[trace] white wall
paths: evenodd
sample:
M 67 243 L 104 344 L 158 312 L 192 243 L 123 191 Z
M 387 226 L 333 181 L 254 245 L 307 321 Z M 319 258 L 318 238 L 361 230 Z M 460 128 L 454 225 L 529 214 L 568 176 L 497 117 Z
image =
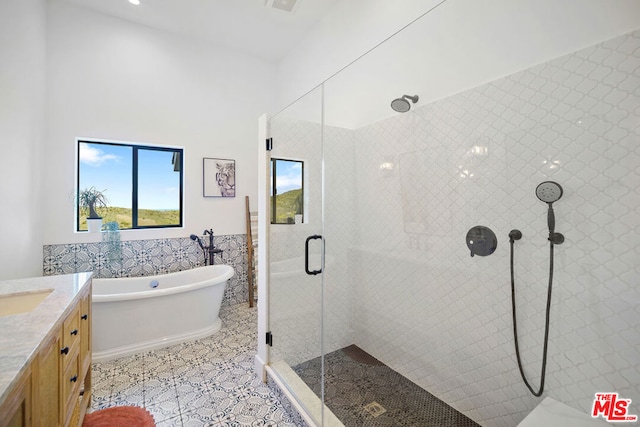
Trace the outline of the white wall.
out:
M 256 204 L 257 161 L 255 142 L 258 134 L 257 119 L 262 112 L 273 110 L 275 95 L 274 86 L 276 67 L 268 62 L 92 12 L 60 2 L 50 2 L 48 14 L 47 125 L 44 169 L 47 213 L 47 225 L 44 232 L 44 244 L 83 242 L 96 238 L 85 233 L 74 233 L 74 217 L 75 137 L 83 137 L 185 147 L 185 176 L 184 229 L 140 230 L 122 231 L 123 240 L 133 239 L 187 236 L 212 227 L 216 235 L 245 233 L 244 196 L 249 195 Z M 236 160 L 236 198 L 202 198 L 202 157 L 218 157 Z
M 380 47 L 379 51 L 348 68 L 345 73 L 357 75 L 357 79 L 340 78 L 345 84 L 334 83 L 335 90 L 344 96 L 332 104 L 337 97 L 327 96 L 328 124 L 355 129 L 389 116 L 393 113 L 388 107 L 391 100 L 406 93 L 421 95 L 420 104 L 425 104 L 510 74 L 534 65 L 634 30 L 640 26 L 640 1 L 622 0 L 612 3 L 608 0 L 573 0 L 560 2 L 553 0 L 492 0 L 480 2 L 473 0 L 448 0 L 420 20 L 418 28 L 411 27 Z M 355 0 L 338 3 L 327 17 L 279 63 L 278 86 L 279 106 L 287 105 L 332 75 L 439 2 L 432 0 L 407 0 L 400 3 L 381 0 Z M 380 103 L 380 94 L 386 101 Z
M 2 206 L 0 217 L 0 279 L 6 279 L 38 275 L 42 274 L 42 232 L 40 223 L 45 216 L 40 199 L 42 136 L 44 124 L 45 4 L 44 0 L 24 0 L 18 2 L 0 1 L 0 145 L 2 149 L 2 166 L 0 170 L 0 202 Z
M 278 98 L 280 106 L 286 106 L 322 82 L 361 55 L 401 28 L 416 17 L 440 2 L 436 0 L 405 0 L 400 3 L 381 0 L 351 0 L 337 3 L 320 23 L 303 38 L 293 50 L 282 59 L 279 65 Z

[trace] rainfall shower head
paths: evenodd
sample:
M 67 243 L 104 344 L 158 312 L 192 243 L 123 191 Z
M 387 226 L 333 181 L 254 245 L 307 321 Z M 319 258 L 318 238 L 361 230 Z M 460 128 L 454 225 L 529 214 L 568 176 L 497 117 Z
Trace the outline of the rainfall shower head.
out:
M 404 95 L 400 98 L 394 99 L 391 103 L 391 107 L 394 111 L 402 113 L 410 111 L 411 105 L 407 100 L 407 99 L 411 100 L 414 104 L 418 102 L 419 98 L 419 95 L 412 96 Z
M 551 181 L 546 181 L 539 184 L 536 188 L 536 194 L 539 199 L 544 202 L 549 204 L 553 203 L 557 201 L 562 197 L 563 191 L 562 187 L 558 183 Z

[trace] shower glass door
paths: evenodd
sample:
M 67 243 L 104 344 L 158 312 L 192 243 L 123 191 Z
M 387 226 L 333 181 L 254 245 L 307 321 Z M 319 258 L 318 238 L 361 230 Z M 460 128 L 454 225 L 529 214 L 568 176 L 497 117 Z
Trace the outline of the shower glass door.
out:
M 436 294 L 430 280 L 437 271 L 428 261 L 441 257 L 426 249 L 437 248 L 440 240 L 455 241 L 459 237 L 451 235 L 449 204 L 438 202 L 431 191 L 438 191 L 428 184 L 439 177 L 449 177 L 452 165 L 424 115 L 426 109 L 410 100 L 411 109 L 401 114 L 390 107 L 391 101 L 406 94 L 416 99 L 419 85 L 408 83 L 416 67 L 407 67 L 407 52 L 433 22 L 429 19 L 415 23 L 347 67 L 324 83 L 323 139 L 324 196 L 323 201 L 324 226 L 323 233 L 326 240 L 326 264 L 323 280 L 324 405 L 347 427 L 363 425 L 392 425 L 415 426 L 431 425 L 430 410 L 440 406 L 430 400 L 427 391 L 416 384 L 431 362 L 420 347 L 424 343 L 429 350 L 429 334 L 423 331 L 447 321 L 431 322 L 434 310 L 425 310 Z M 437 425 L 467 425 L 461 422 L 456 424 L 457 415 L 448 415 L 438 419 Z
M 282 381 L 306 408 L 317 423 L 321 425 L 322 411 L 313 412 L 310 406 L 320 407 L 303 398 L 298 374 L 302 369 L 309 375 L 316 378 L 320 388 L 321 372 L 320 363 L 302 364 L 311 360 L 318 360 L 322 353 L 322 274 L 307 274 L 306 270 L 317 273 L 322 267 L 322 168 L 322 88 L 318 88 L 271 118 L 269 122 L 269 134 L 273 143 L 270 153 L 270 193 L 269 260 L 270 264 L 269 281 L 269 326 L 273 339 L 273 344 L 270 350 L 269 364 Z M 318 388 L 315 392 L 320 396 L 322 391 Z

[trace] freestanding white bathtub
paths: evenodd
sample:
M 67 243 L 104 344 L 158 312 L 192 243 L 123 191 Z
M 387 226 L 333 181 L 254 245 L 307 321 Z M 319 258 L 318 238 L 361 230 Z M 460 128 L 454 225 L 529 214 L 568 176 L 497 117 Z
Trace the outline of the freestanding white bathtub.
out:
M 213 265 L 163 275 L 125 278 L 93 279 L 92 311 L 92 352 L 93 360 L 98 362 L 134 353 L 158 348 L 211 335 L 221 328 L 219 313 L 227 281 L 234 275 L 233 267 L 226 265 Z

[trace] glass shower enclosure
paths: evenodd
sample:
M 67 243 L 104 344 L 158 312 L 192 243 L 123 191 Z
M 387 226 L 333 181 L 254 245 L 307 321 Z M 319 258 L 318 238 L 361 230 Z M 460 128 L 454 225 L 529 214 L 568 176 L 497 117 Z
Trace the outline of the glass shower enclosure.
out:
M 306 240 L 311 236 L 322 236 L 322 88 L 316 90 L 269 121 L 269 129 L 273 144 L 269 153 L 270 173 L 269 184 L 270 190 L 269 261 L 269 329 L 272 337 L 273 345 L 270 350 L 270 364 L 282 377 L 285 384 L 295 386 L 297 376 L 292 368 L 305 361 L 319 357 L 322 353 L 322 300 L 323 274 L 306 274 L 305 266 L 313 271 L 322 269 L 323 242 L 321 238 Z M 287 191 L 287 183 L 291 178 L 281 174 L 274 175 L 273 162 L 283 160 L 300 162 L 302 166 L 303 191 L 301 195 L 295 190 Z M 292 200 L 301 199 L 301 209 L 295 211 L 290 205 Z M 302 222 L 296 223 L 295 213 L 302 210 Z M 285 220 L 278 224 L 276 219 L 281 213 L 285 213 Z M 319 368 L 315 375 L 322 375 Z M 299 388 L 291 392 L 301 393 Z
M 272 146 L 269 159 L 298 161 L 303 163 L 303 222 L 276 223 L 277 210 L 287 210 L 286 177 L 270 178 L 269 275 L 269 327 L 273 342 L 270 352 L 270 365 L 317 425 L 362 425 L 368 418 L 402 420 L 408 425 L 419 425 L 433 408 L 423 403 L 432 395 L 399 372 L 412 364 L 407 358 L 422 358 L 419 342 L 409 348 L 411 334 L 426 327 L 420 321 L 433 291 L 423 283 L 436 273 L 426 261 L 431 251 L 438 252 L 438 239 L 451 233 L 452 210 L 450 204 L 435 202 L 437 195 L 425 194 L 429 177 L 448 172 L 449 165 L 441 161 L 443 152 L 436 137 L 420 134 L 427 124 L 426 118 L 410 111 L 400 115 L 389 107 L 390 101 L 412 91 L 412 87 L 396 84 L 409 79 L 400 56 L 411 48 L 411 40 L 423 29 L 426 22 L 405 30 L 271 118 L 268 124 Z M 382 69 L 379 62 L 388 60 L 390 54 L 399 59 L 385 64 L 385 72 L 374 75 L 367 70 Z M 450 419 L 458 421 L 464 417 L 452 408 L 443 405 Z M 428 237 L 433 237 L 434 244 L 428 248 Z
M 638 170 L 637 148 L 625 127 L 629 121 L 619 121 L 583 89 L 610 91 L 604 80 L 611 67 L 619 78 L 633 74 L 624 65 L 640 48 L 637 33 L 511 73 L 469 81 L 464 91 L 453 93 L 447 83 L 458 78 L 456 64 L 467 63 L 457 54 L 455 32 L 434 42 L 439 9 L 413 23 L 268 120 L 268 135 L 274 143 L 269 158 L 301 162 L 303 173 L 303 192 L 287 195 L 286 176 L 272 183 L 270 209 L 289 212 L 292 219 L 269 225 L 269 325 L 273 341 L 268 364 L 316 425 L 383 425 L 386 418 L 404 426 L 451 425 L 515 425 L 539 403 L 522 384 L 514 357 L 509 282 L 509 231 L 516 227 L 524 232 L 517 249 L 519 330 L 522 362 L 534 383 L 538 383 L 547 289 L 547 207 L 535 196 L 535 188 L 543 181 L 560 182 L 567 194 L 555 204 L 557 228 L 568 238 L 556 251 L 554 289 L 547 383 L 555 398 L 579 407 L 591 405 L 593 383 L 640 401 L 634 385 L 639 383 L 638 372 L 626 372 L 633 381 L 618 381 L 594 368 L 587 377 L 579 366 L 597 367 L 603 354 L 622 354 L 619 369 L 633 365 L 638 349 L 617 353 L 612 343 L 627 342 L 613 330 L 608 340 L 593 338 L 595 328 L 608 329 L 601 316 L 601 292 L 613 298 L 602 286 L 621 286 L 634 272 L 617 261 L 638 255 L 638 234 L 619 232 L 637 227 L 625 214 L 636 201 L 636 185 L 621 174 L 618 160 L 599 161 L 615 154 L 627 169 Z M 498 241 L 494 254 L 472 257 L 464 238 L 476 225 L 494 230 Z M 640 101 L 629 94 L 636 86 L 631 85 L 625 101 L 610 111 L 639 120 Z M 437 75 L 429 61 L 444 51 L 451 57 L 451 75 Z M 636 324 L 625 313 L 635 313 L 630 299 L 616 298 L 618 324 Z M 407 112 L 397 113 L 390 102 L 404 95 L 420 96 Z M 599 225 L 584 212 L 621 212 Z M 621 235 L 604 246 L 594 246 L 593 233 Z M 420 93 L 427 81 L 444 82 L 430 93 Z M 594 350 L 580 337 L 592 337 Z M 405 394 L 419 398 L 417 403 L 405 399 Z M 587 253 L 604 250 L 597 259 Z

